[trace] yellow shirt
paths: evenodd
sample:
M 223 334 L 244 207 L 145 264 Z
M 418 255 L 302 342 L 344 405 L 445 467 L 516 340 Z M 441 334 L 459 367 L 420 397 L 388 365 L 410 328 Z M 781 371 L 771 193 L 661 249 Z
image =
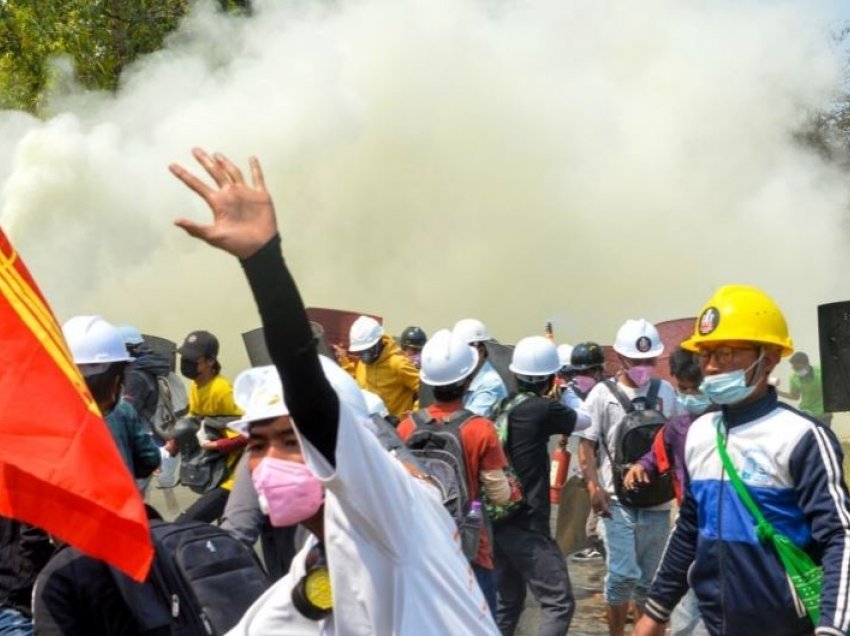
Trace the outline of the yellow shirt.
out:
M 355 368 L 354 376 L 359 386 L 376 394 L 383 400 L 390 414 L 402 419 L 412 408 L 418 397 L 419 385 L 419 370 L 404 355 L 393 339 L 383 335 L 385 346 L 379 357 L 374 363 L 368 364 L 358 361 Z
M 217 375 L 210 382 L 199 388 L 194 380 L 190 383 L 189 394 L 189 406 L 190 414 L 196 416 L 240 416 L 244 413 L 235 403 L 232 386 L 228 380 L 221 375 Z M 230 452 L 227 462 L 229 476 L 220 486 L 227 490 L 231 490 L 234 482 L 234 468 L 242 453 L 242 449 Z M 226 429 L 225 433 L 229 438 L 236 437 L 237 433 Z
M 217 375 L 210 382 L 199 388 L 194 380 L 190 383 L 189 394 L 189 410 L 191 415 L 203 417 L 208 416 L 241 416 L 244 412 L 235 404 L 232 387 L 229 381 L 221 375 Z

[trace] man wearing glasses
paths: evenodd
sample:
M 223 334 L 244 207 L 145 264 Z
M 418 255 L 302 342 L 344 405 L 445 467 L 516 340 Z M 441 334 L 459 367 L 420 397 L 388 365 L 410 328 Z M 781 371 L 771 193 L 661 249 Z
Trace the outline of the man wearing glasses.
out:
M 835 435 L 817 420 L 779 402 L 767 379 L 782 357 L 792 354 L 793 347 L 784 317 L 772 300 L 757 288 L 736 285 L 721 287 L 703 308 L 692 336 L 682 346 L 698 353 L 705 378 L 700 388 L 722 410 L 700 416 L 689 429 L 685 450 L 687 474 L 685 496 L 676 525 L 651 588 L 644 615 L 633 632 L 637 636 L 662 635 L 671 611 L 690 586 L 694 589 L 705 625 L 711 634 L 791 636 L 810 634 L 839 636 L 850 630 L 850 507 L 842 469 L 843 455 Z M 776 551 L 770 533 L 756 530 L 753 506 L 772 527 L 773 536 L 783 535 L 824 568 L 817 620 L 810 618 Z M 736 474 L 740 483 L 733 487 L 729 476 Z M 739 492 L 749 493 L 750 505 L 744 502 Z

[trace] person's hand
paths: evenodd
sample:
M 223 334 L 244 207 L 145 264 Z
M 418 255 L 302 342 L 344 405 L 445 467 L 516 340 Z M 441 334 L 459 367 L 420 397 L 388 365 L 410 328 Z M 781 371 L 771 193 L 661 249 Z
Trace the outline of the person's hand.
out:
M 253 156 L 249 161 L 252 173 L 252 185 L 246 184 L 242 173 L 229 159 L 218 153 L 211 156 L 198 147 L 191 150 L 195 158 L 213 179 L 217 187 L 210 186 L 178 164 L 172 164 L 168 167 L 172 173 L 206 202 L 213 214 L 212 225 L 202 225 L 186 219 L 179 219 L 174 223 L 192 236 L 198 238 L 243 260 L 254 254 L 277 233 L 275 213 L 272 201 L 266 190 L 262 171 L 258 160 Z
M 167 440 L 164 446 L 165 451 L 172 457 L 176 455 L 178 451 L 177 444 L 175 439 L 172 438 Z
M 591 507 L 596 513 L 603 517 L 611 517 L 610 504 L 610 498 L 607 492 L 596 483 L 592 482 L 588 482 L 588 487 L 590 498 Z
M 649 616 L 645 614 L 637 621 L 633 631 L 633 636 L 664 636 L 666 629 L 666 625 L 657 621 Z
M 650 480 L 643 466 L 637 463 L 632 465 L 624 478 L 623 483 L 627 489 L 632 490 L 637 488 L 642 485 L 649 484 Z
M 200 445 L 203 450 L 208 451 L 213 451 L 217 450 L 217 446 L 215 442 L 214 441 L 210 441 L 206 440 L 208 441 L 203 441 Z
M 333 344 L 332 347 L 336 360 L 341 365 L 348 360 L 348 356 L 347 352 L 345 348 L 338 344 Z

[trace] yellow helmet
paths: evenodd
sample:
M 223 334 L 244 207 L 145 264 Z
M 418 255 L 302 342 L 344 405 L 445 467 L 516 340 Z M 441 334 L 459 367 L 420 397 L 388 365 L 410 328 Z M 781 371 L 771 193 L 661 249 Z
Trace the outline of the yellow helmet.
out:
M 793 351 L 793 345 L 784 316 L 773 300 L 763 292 L 755 287 L 743 285 L 728 285 L 719 288 L 704 306 L 696 321 L 693 335 L 680 345 L 687 350 L 696 352 L 701 344 L 723 341 L 746 341 L 777 346 L 782 349 L 782 356 L 790 355 Z

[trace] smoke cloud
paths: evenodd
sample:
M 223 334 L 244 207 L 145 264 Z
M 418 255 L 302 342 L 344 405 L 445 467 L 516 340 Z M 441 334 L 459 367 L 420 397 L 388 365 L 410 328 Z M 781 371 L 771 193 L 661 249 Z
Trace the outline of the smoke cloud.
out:
M 164 49 L 127 69 L 117 96 L 68 90 L 51 98 L 52 118 L 43 122 L 15 113 L 0 113 L 2 220 L 62 320 L 76 313 L 98 313 L 177 340 L 196 327 L 222 334 L 225 372 L 231 376 L 246 363 L 238 333 L 260 325 L 239 268 L 229 257 L 196 243 L 170 224 L 178 215 L 206 219 L 206 209 L 165 170 L 175 160 L 189 165 L 192 145 L 223 151 L 243 165 L 250 154 L 260 156 L 276 201 L 287 256 L 308 304 L 381 313 L 394 334 L 416 323 L 431 331 L 467 316 L 481 317 L 504 342 L 538 332 L 553 318 L 558 341 L 611 340 L 618 326 L 629 316 L 659 321 L 695 314 L 716 286 L 730 282 L 760 285 L 782 305 L 800 348 L 816 352 L 815 304 L 847 298 L 847 176 L 795 142 L 793 133 L 840 85 L 841 64 L 827 34 L 828 5 L 805 1 L 628 1 L 366 0 L 326 3 L 265 1 L 250 20 L 222 16 L 208 3 L 200 3 Z

